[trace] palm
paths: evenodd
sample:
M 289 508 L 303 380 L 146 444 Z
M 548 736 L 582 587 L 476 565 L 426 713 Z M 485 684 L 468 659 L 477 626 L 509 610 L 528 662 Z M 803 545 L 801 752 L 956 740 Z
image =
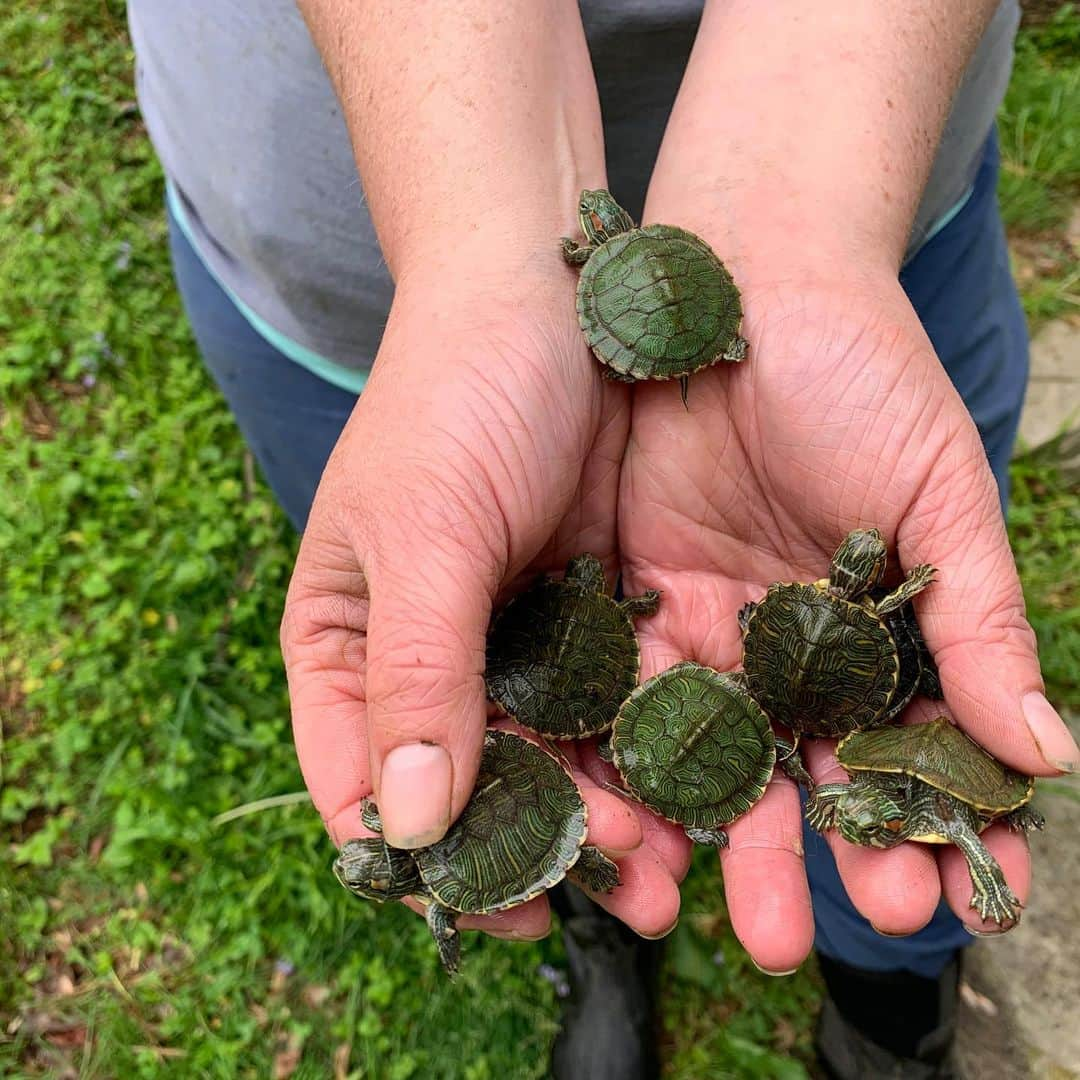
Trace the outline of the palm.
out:
M 359 803 L 377 787 L 377 763 L 399 744 L 444 746 L 453 758 L 453 805 L 459 812 L 472 787 L 485 723 L 484 636 L 493 606 L 539 570 L 562 569 L 572 555 L 591 550 L 614 573 L 618 470 L 628 430 L 629 398 L 625 389 L 600 381 L 573 319 L 517 312 L 492 318 L 489 311 L 467 313 L 444 292 L 397 303 L 373 376 L 336 448 L 319 488 L 291 585 L 283 631 L 298 754 L 312 797 L 338 842 L 359 834 Z M 603 902 L 644 932 L 667 929 L 677 910 L 677 890 L 660 844 L 643 843 L 638 812 L 588 779 L 569 754 L 590 806 L 590 841 L 620 857 L 627 885 Z M 547 925 L 546 901 L 536 902 L 479 925 L 533 935 Z M 383 817 L 409 818 L 412 803 L 434 797 L 423 788 L 390 798 L 385 787 L 378 790 Z
M 691 379 L 689 416 L 670 385 L 642 386 L 636 398 L 620 505 L 620 542 L 628 590 L 646 582 L 663 590 L 665 601 L 645 632 L 645 675 L 688 656 L 725 670 L 739 665 L 741 653 L 736 611 L 776 580 L 811 580 L 824 576 L 832 551 L 850 528 L 876 526 L 898 546 L 903 566 L 928 561 L 942 568 L 941 581 L 919 604 L 931 645 L 939 655 L 946 692 L 952 701 L 964 693 L 963 645 L 974 639 L 966 542 L 985 532 L 998 539 L 996 494 L 974 430 L 898 286 L 883 294 L 764 295 L 747 297 L 747 311 L 768 313 L 749 322 L 750 358 L 741 368 L 715 367 Z M 794 965 L 809 948 L 812 934 L 799 839 L 799 808 L 793 784 L 778 780 L 756 810 L 731 828 L 732 848 L 723 861 L 735 929 L 762 965 L 778 970 Z M 839 863 L 855 902 L 878 926 L 895 931 L 913 930 L 930 918 L 940 888 L 928 849 L 905 845 L 893 852 L 846 851 Z M 988 617 L 1017 608 L 1018 596 L 1006 545 L 980 553 L 981 604 Z M 941 884 L 957 910 L 965 912 L 969 890 L 951 862 Z M 1023 882 L 1020 845 L 1005 837 L 996 845 L 1007 866 Z M 979 739 L 1002 734 L 969 713 L 957 717 Z M 828 769 L 829 755 L 812 749 L 809 759 L 819 773 Z M 765 880 L 774 903 L 761 906 Z M 924 882 L 917 896 L 903 884 Z

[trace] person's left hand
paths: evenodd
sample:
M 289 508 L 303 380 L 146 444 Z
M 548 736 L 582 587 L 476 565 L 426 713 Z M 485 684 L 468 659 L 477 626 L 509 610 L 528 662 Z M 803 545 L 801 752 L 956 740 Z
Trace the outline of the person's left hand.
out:
M 947 703 L 959 725 L 1008 764 L 1043 776 L 1063 770 L 1076 747 L 1044 698 L 1034 644 L 999 509 L 997 492 L 976 430 L 897 283 L 884 275 L 874 284 L 840 280 L 744 291 L 749 358 L 740 366 L 719 365 L 690 377 L 688 412 L 674 383 L 637 385 L 620 501 L 620 546 L 626 591 L 635 594 L 646 584 L 663 590 L 660 614 L 642 623 L 643 679 L 687 657 L 726 671 L 742 665 L 737 610 L 776 581 L 812 581 L 825 576 L 833 550 L 851 528 L 877 526 L 896 547 L 905 570 L 925 561 L 940 568 L 937 581 L 914 601 L 929 645 L 938 660 Z M 757 964 L 772 973 L 794 969 L 813 944 L 813 921 L 803 861 L 801 808 L 795 784 L 778 775 L 757 807 L 729 827 L 730 846 L 720 857 L 733 928 Z M 942 895 L 972 929 L 995 930 L 970 910 L 971 883 L 958 850 L 907 843 L 886 852 L 854 847 L 829 833 L 841 875 L 857 908 L 882 932 L 912 933 L 929 920 Z M 997 825 L 985 837 L 1017 895 L 1026 900 L 1030 867 L 1024 838 Z M 827 743 L 808 739 L 807 759 L 818 780 L 844 779 Z

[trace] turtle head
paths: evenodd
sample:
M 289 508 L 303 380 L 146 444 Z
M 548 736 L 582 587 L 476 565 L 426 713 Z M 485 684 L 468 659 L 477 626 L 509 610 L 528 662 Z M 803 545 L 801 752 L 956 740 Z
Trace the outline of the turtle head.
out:
M 868 591 L 880 584 L 885 572 L 887 553 L 886 545 L 879 530 L 873 528 L 866 530 L 859 529 L 851 531 L 837 549 L 831 562 L 829 578 L 829 591 L 842 597 L 849 599 Z
M 393 848 L 379 837 L 347 840 L 333 864 L 333 870 L 340 883 L 347 889 L 360 897 L 380 901 L 399 899 L 418 890 L 419 878 L 414 861 L 407 851 Z
M 618 204 L 607 190 L 586 190 L 582 191 L 578 209 L 580 225 L 590 245 L 600 245 L 616 234 L 635 228 L 633 220 Z
M 845 840 L 858 845 L 888 849 L 903 840 L 904 811 L 898 803 L 886 793 L 871 783 L 854 781 L 837 797 L 834 820 L 835 826 Z

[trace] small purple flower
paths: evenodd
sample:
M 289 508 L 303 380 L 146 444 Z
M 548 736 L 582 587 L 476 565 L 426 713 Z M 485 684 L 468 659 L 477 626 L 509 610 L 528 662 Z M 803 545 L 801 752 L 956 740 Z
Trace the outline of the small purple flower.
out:
M 295 970 L 294 964 L 285 958 L 280 958 L 275 961 L 274 967 L 276 972 L 284 976 L 291 976 Z
M 90 389 L 96 385 L 96 376 L 92 374 L 85 374 L 81 380 L 82 384 L 85 388 Z
M 557 996 L 561 999 L 568 997 L 571 991 L 568 981 L 564 972 L 547 963 L 542 963 L 538 966 L 537 971 L 541 978 L 550 983 L 553 987 Z

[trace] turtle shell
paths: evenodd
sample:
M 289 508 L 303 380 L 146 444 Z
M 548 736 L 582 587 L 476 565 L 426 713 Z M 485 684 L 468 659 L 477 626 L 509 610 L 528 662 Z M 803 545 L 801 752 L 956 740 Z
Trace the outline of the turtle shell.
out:
M 618 233 L 602 244 L 586 261 L 578 283 L 577 306 L 580 324 L 596 357 L 617 372 L 634 379 L 668 379 L 686 376 L 720 360 L 737 336 L 742 318 L 740 292 L 726 268 L 708 245 L 692 233 L 673 226 L 651 225 Z
M 656 675 L 637 688 L 621 708 L 610 740 L 614 762 L 632 795 L 666 818 L 693 828 L 712 828 L 731 822 L 747 811 L 761 798 L 772 773 L 776 756 L 774 736 L 767 716 L 748 694 L 742 676 L 722 673 L 692 662 L 683 662 Z
M 487 731 L 474 793 L 460 816 L 441 841 L 413 853 L 421 878 L 437 901 L 455 911 L 478 914 L 504 910 L 524 903 L 560 882 L 577 860 L 586 835 L 587 809 L 571 776 L 549 753 L 519 735 L 499 730 Z
M 865 771 L 899 773 L 916 777 L 932 787 L 944 791 L 984 813 L 1003 814 L 1029 802 L 1033 791 L 1033 778 L 1018 773 L 999 762 L 944 716 L 927 723 L 889 727 L 851 733 L 838 743 L 837 756 L 840 763 L 849 773 Z
M 485 677 L 489 697 L 521 724 L 552 739 L 577 739 L 600 733 L 611 727 L 620 706 L 636 686 L 641 656 L 631 616 L 611 597 L 575 581 L 541 579 L 507 605 L 493 623 L 488 638 Z
M 775 583 L 748 616 L 744 641 L 744 666 L 750 692 L 772 719 L 791 727 L 793 732 L 832 737 L 885 722 L 899 677 L 899 659 L 893 638 L 872 608 L 836 597 L 815 584 Z

